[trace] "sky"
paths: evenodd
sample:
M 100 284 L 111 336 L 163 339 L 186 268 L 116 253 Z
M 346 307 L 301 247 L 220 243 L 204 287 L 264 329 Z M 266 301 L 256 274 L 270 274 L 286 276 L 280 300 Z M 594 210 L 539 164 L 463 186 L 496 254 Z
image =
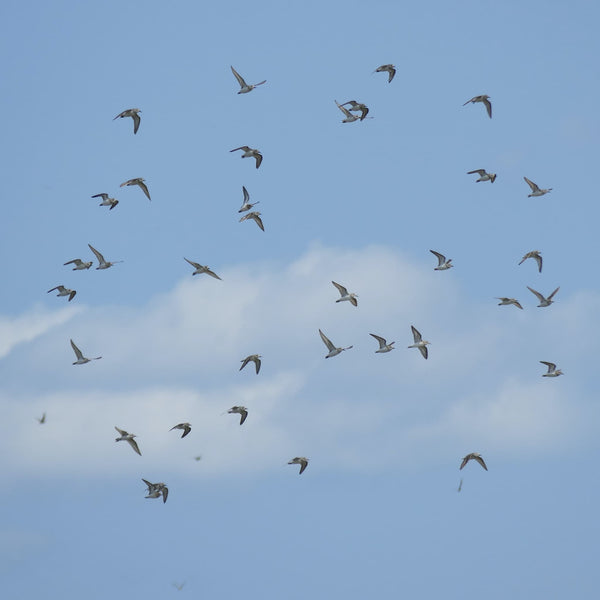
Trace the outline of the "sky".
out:
M 346 2 L 86 2 L 58 1 L 51 3 L 4 2 L 0 8 L 0 45 L 5 61 L 0 89 L 3 217 L 0 221 L 3 285 L 0 289 L 0 452 L 3 476 L 0 573 L 7 598 L 25 600 L 47 597 L 98 600 L 114 594 L 148 598 L 362 598 L 545 599 L 595 596 L 598 549 L 598 387 L 594 360 L 599 350 L 600 285 L 594 267 L 600 209 L 593 192 L 600 124 L 597 112 L 600 8 L 593 2 Z M 67 260 L 94 260 L 89 243 L 117 265 L 105 270 L 72 271 Z M 366 120 L 345 124 L 335 102 L 362 101 L 371 109 Z M 266 229 L 238 219 L 245 185 Z M 143 479 L 168 484 L 169 500 L 147 499 Z M 428 360 L 412 348 L 411 324 L 430 342 Z M 229 151 L 244 144 L 263 152 L 262 166 Z M 116 438 L 115 426 L 136 434 L 142 456 Z M 231 65 L 250 83 L 267 82 L 248 94 L 239 94 Z M 358 294 L 358 308 L 340 301 L 332 280 Z M 354 347 L 328 360 L 319 328 L 338 346 Z M 139 131 L 134 136 L 132 120 L 113 117 L 132 107 L 141 108 Z M 212 268 L 222 279 L 196 275 L 184 257 Z M 370 332 L 396 342 L 394 351 L 380 355 Z M 546 295 L 560 287 L 551 307 L 541 308 L 528 286 Z M 432 248 L 452 259 L 453 269 L 436 271 Z M 481 93 L 491 96 L 493 119 L 481 104 L 462 104 Z M 498 175 L 495 182 L 478 182 L 468 171 L 483 168 Z M 72 302 L 47 291 L 60 284 L 78 291 Z M 541 361 L 555 362 L 565 376 L 545 379 Z M 95 362 L 76 366 L 70 338 Z M 459 471 L 463 455 L 480 451 L 489 471 L 473 461 Z M 518 264 L 525 253 L 538 249 L 545 260 L 541 274 L 532 259 Z M 263 357 L 260 373 L 239 364 L 255 352 Z M 121 182 L 143 176 L 152 198 Z M 552 192 L 531 199 L 524 176 Z M 249 408 L 245 424 L 226 411 L 236 404 Z M 393 82 L 374 69 L 389 62 L 398 68 Z M 120 200 L 114 210 L 98 206 L 103 191 Z M 304 474 L 287 462 L 298 455 L 310 458 Z M 170 428 L 183 421 L 193 424 L 188 437 Z M 520 300 L 523 310 L 497 303 L 504 296 Z

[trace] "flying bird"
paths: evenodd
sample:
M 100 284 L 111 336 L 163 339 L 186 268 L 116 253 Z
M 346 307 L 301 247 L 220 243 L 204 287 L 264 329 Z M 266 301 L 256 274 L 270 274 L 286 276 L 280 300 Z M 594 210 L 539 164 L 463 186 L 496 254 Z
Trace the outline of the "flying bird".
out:
M 151 199 L 148 188 L 144 182 L 146 181 L 142 178 L 134 178 L 121 183 L 120 187 L 137 185 L 145 194 L 149 201 L 151 201 Z
M 546 365 L 548 369 L 546 373 L 541 376 L 546 377 L 557 377 L 563 374 L 562 370 L 558 369 L 557 371 L 556 367 L 556 364 L 554 363 L 543 361 L 538 361 L 542 364 Z
M 237 211 L 240 213 L 245 212 L 249 210 L 255 206 L 257 204 L 261 202 L 259 201 L 258 201 L 254 203 L 250 203 L 249 200 L 250 199 L 249 194 L 246 188 L 243 185 L 243 195 L 244 197 L 242 207 Z
M 488 470 L 486 465 L 483 459 L 479 453 L 474 452 L 467 455 L 463 458 L 460 468 L 461 471 L 470 460 L 474 460 L 478 462 L 486 471 Z
M 120 202 L 112 197 L 111 199 L 107 193 L 100 193 L 102 194 L 97 194 L 92 196 L 92 198 L 102 198 L 102 202 L 98 205 L 101 206 L 110 206 L 109 210 L 111 210 Z
M 259 150 L 251 148 L 248 146 L 243 146 L 230 150 L 230 152 L 234 152 L 238 150 L 242 150 L 243 152 L 241 158 L 251 157 L 255 158 L 256 162 L 256 169 L 258 169 L 262 163 L 263 157 Z
M 220 280 L 222 279 L 207 266 L 199 265 L 201 264 L 191 261 L 184 257 L 187 262 L 195 268 L 195 270 L 192 275 L 202 274 L 206 273 L 205 274 L 209 275 L 214 278 Z
M 145 498 L 157 498 L 162 495 L 163 499 L 163 503 L 166 503 L 169 490 L 168 489 L 165 483 L 161 482 L 157 483 L 152 483 L 142 478 L 142 481 L 147 485 L 148 489 L 148 495 L 145 496 Z
M 478 95 L 469 100 L 462 105 L 464 106 L 470 103 L 474 103 L 481 102 L 485 105 L 488 115 L 491 120 L 492 116 L 492 106 L 489 100 L 490 97 L 487 95 Z
M 85 270 L 90 268 L 94 261 L 84 262 L 80 259 L 75 259 L 64 263 L 63 267 L 64 266 L 72 264 L 75 264 L 75 267 L 71 270 Z
M 497 175 L 493 173 L 487 173 L 485 169 L 477 169 L 466 173 L 469 174 L 473 174 L 477 173 L 480 177 L 475 182 L 482 182 L 489 181 L 492 183 L 496 180 Z
M 185 584 L 185 582 L 178 584 L 174 582 L 173 585 L 178 591 L 181 591 L 183 588 Z
M 346 102 L 341 105 L 342 106 L 350 105 L 352 107 L 348 110 L 355 112 L 361 112 L 360 118 L 361 122 L 367 116 L 369 109 L 364 103 L 360 103 L 354 100 Z
M 343 286 L 339 284 L 332 280 L 332 284 L 336 287 L 339 292 L 341 297 L 336 300 L 336 304 L 343 301 L 349 301 L 352 305 L 357 306 L 357 300 L 358 296 L 354 293 L 348 293 L 347 289 Z
M 258 374 L 260 370 L 261 366 L 261 356 L 257 354 L 247 356 L 245 359 L 241 359 L 242 365 L 239 370 L 241 371 L 250 361 L 254 362 L 255 366 L 256 374 Z
M 41 418 L 36 418 L 39 423 L 40 424 L 44 424 L 46 421 L 46 413 L 44 412 Z
M 248 411 L 246 407 L 242 406 L 234 406 L 228 410 L 227 413 L 230 414 L 240 414 L 240 423 L 238 424 L 242 425 L 245 421 L 248 415 Z
M 507 305 L 513 305 L 520 309 L 522 309 L 523 308 L 521 304 L 515 299 L 514 298 L 500 297 L 495 298 L 501 301 L 498 305 L 498 306 Z
M 375 70 L 374 73 L 379 72 L 388 72 L 388 83 L 390 83 L 393 79 L 396 73 L 396 69 L 394 65 L 390 64 L 385 64 L 387 65 L 382 65 Z
M 344 348 L 340 347 L 335 347 L 335 345 L 327 338 L 323 332 L 319 328 L 319 333 L 322 340 L 327 347 L 329 351 L 325 358 L 333 357 L 337 355 L 346 350 L 353 348 L 352 345 L 348 347 Z
M 260 217 L 261 213 L 256 211 L 253 211 L 240 218 L 239 222 L 242 222 L 246 220 L 251 219 L 255 221 L 255 222 L 262 231 L 264 231 L 264 226 L 262 221 Z
M 438 260 L 438 266 L 433 269 L 436 270 L 447 270 L 455 266 L 451 264 L 452 259 L 448 259 L 442 254 L 433 250 L 429 251 L 436 256 Z
M 123 262 L 124 261 L 113 261 L 111 262 L 104 259 L 103 255 L 88 243 L 89 247 L 95 255 L 100 265 L 95 270 L 103 270 L 109 268 L 115 264 Z
M 74 290 L 72 290 L 61 285 L 60 285 L 48 290 L 47 294 L 53 291 L 58 290 L 57 298 L 58 297 L 68 296 L 68 301 L 70 302 L 75 296 L 77 292 Z
M 137 442 L 133 439 L 137 436 L 134 434 L 132 434 L 115 426 L 115 429 L 121 436 L 115 439 L 116 442 L 123 441 L 127 441 L 132 448 L 137 454 L 141 456 L 141 452 L 140 451 Z
M 533 182 L 526 177 L 524 179 L 530 187 L 533 192 L 527 196 L 530 197 L 535 197 L 542 196 L 550 192 L 553 188 L 544 189 L 540 189 L 538 185 Z
M 463 480 L 461 477 L 459 484 L 458 489 L 457 487 L 457 492 L 461 492 L 462 488 Z
M 379 353 L 386 353 L 394 349 L 393 345 L 396 343 L 392 342 L 388 344 L 384 338 L 372 333 L 368 335 L 370 335 L 374 338 L 379 342 L 379 349 L 374 352 Z
M 535 290 L 527 286 L 528 289 L 537 297 L 540 302 L 539 307 L 546 307 L 553 303 L 553 298 L 555 294 L 559 291 L 560 287 L 557 287 L 547 298 Z
M 301 475 L 308 465 L 309 459 L 308 459 L 304 457 L 296 457 L 294 458 L 288 462 L 288 465 L 295 464 L 301 465 L 300 466 L 299 475 L 300 473 Z
M 345 119 L 343 119 L 342 123 L 349 123 L 354 122 L 360 119 L 361 118 L 357 115 L 352 114 L 351 112 L 342 105 L 340 105 L 335 99 L 334 101 L 338 108 L 342 111 L 345 116 Z
M 424 358 L 427 359 L 428 357 L 428 350 L 426 346 L 431 343 L 429 341 L 423 340 L 421 335 L 419 331 L 415 327 L 411 325 L 411 329 L 413 334 L 414 341 L 413 345 L 408 346 L 408 348 L 418 348 Z
M 138 130 L 140 123 L 140 117 L 138 113 L 142 111 L 138 108 L 133 108 L 125 110 L 116 116 L 113 120 L 120 118 L 130 117 L 133 119 L 134 127 L 134 134 L 136 134 Z
M 541 254 L 537 249 L 533 251 L 529 252 L 524 255 L 521 260 L 518 264 L 520 265 L 529 258 L 533 258 L 536 262 L 538 267 L 538 272 L 542 273 L 542 266 L 543 262 Z
M 71 364 L 76 365 L 86 364 L 92 360 L 98 360 L 103 357 L 88 358 L 83 356 L 82 352 L 80 350 L 73 341 L 71 338 L 70 343 L 72 348 L 76 356 L 77 360 Z
M 237 93 L 240 94 L 248 93 L 258 86 L 267 82 L 264 80 L 259 83 L 251 85 L 248 85 L 245 81 L 233 67 L 234 66 L 230 66 L 231 70 L 238 82 L 241 88 Z
M 170 431 L 177 429 L 183 430 L 183 434 L 181 435 L 181 439 L 182 438 L 189 434 L 191 430 L 191 424 L 186 422 L 178 424 L 170 429 Z

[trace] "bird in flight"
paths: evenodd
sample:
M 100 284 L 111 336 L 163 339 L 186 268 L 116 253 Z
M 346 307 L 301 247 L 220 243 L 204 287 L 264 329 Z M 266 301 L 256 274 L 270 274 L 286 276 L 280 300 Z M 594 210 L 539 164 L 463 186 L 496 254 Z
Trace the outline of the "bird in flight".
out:
M 390 83 L 393 79 L 396 73 L 396 69 L 394 65 L 392 64 L 385 64 L 387 65 L 382 65 L 377 68 L 373 73 L 380 72 L 388 72 L 388 83 Z
M 40 424 L 44 424 L 46 421 L 46 413 L 44 412 L 41 418 L 36 418 L 39 423 Z
M 102 202 L 98 205 L 101 206 L 110 206 L 109 210 L 111 210 L 120 202 L 112 197 L 111 199 L 107 193 L 100 193 L 102 194 L 97 194 L 92 196 L 92 198 L 102 198 Z
M 369 109 L 364 103 L 360 103 L 354 100 L 346 102 L 339 106 L 343 106 L 349 105 L 352 107 L 348 110 L 355 112 L 361 112 L 360 118 L 361 122 L 367 116 Z
M 166 503 L 169 490 L 168 489 L 165 483 L 161 482 L 157 483 L 152 483 L 142 478 L 142 481 L 147 485 L 148 489 L 148 495 L 145 496 L 145 498 L 157 498 L 162 495 L 163 499 L 163 503 Z
M 132 117 L 134 125 L 134 134 L 136 134 L 138 130 L 140 123 L 140 117 L 138 113 L 142 111 L 138 108 L 132 108 L 123 111 L 112 120 L 116 120 L 118 118 Z
M 552 298 L 553 298 L 555 294 L 559 291 L 560 287 L 557 287 L 547 298 L 535 290 L 527 286 L 528 289 L 537 297 L 540 302 L 539 307 L 545 307 L 549 306 L 554 302 Z
M 409 346 L 408 348 L 418 348 L 424 358 L 427 359 L 428 357 L 428 350 L 426 346 L 431 343 L 429 341 L 423 340 L 421 335 L 419 331 L 415 327 L 411 325 L 411 329 L 413 334 L 414 344 Z
M 332 280 L 332 284 L 336 287 L 340 294 L 340 298 L 337 299 L 336 302 L 337 303 L 344 301 L 349 301 L 352 305 L 357 306 L 357 300 L 358 296 L 354 293 L 348 293 L 347 289 L 343 286 L 339 284 Z
M 68 296 L 68 301 L 70 302 L 75 296 L 77 292 L 74 290 L 72 290 L 61 285 L 60 285 L 48 290 L 47 294 L 53 291 L 58 290 L 57 298 L 58 297 Z
M 254 88 L 263 84 L 267 82 L 264 80 L 259 83 L 251 85 L 248 85 L 245 81 L 233 67 L 234 66 L 230 66 L 231 70 L 239 84 L 241 89 L 238 92 L 238 94 L 242 94 L 251 92 Z
M 242 406 L 234 406 L 228 410 L 227 413 L 230 414 L 240 414 L 240 423 L 238 424 L 242 425 L 245 421 L 248 415 L 248 411 L 246 407 Z
M 477 173 L 479 175 L 479 179 L 476 180 L 476 182 L 482 182 L 489 181 L 492 183 L 496 180 L 497 175 L 493 173 L 487 173 L 485 169 L 477 169 L 466 173 L 469 174 L 473 174 Z
M 254 203 L 250 203 L 249 198 L 250 200 L 249 194 L 246 188 L 243 185 L 243 203 L 241 207 L 238 211 L 240 213 L 245 212 L 249 210 L 255 206 L 257 204 L 261 202 L 259 201 L 258 201 Z
M 325 335 L 319 328 L 319 333 L 322 340 L 327 347 L 329 351 L 325 358 L 333 357 L 337 355 L 346 350 L 353 348 L 352 345 L 348 347 L 344 348 L 340 347 L 336 347 Z
M 470 460 L 474 460 L 478 462 L 486 471 L 488 470 L 486 465 L 483 459 L 479 453 L 474 452 L 467 455 L 463 458 L 461 463 L 460 470 L 462 470 Z
M 255 158 L 256 162 L 256 169 L 258 169 L 262 163 L 263 157 L 259 150 L 251 148 L 248 146 L 243 146 L 230 150 L 230 152 L 234 152 L 238 150 L 242 150 L 243 152 L 241 158 L 251 157 Z
M 523 308 L 521 304 L 515 299 L 514 298 L 502 297 L 495 298 L 501 301 L 498 305 L 498 306 L 507 305 L 513 305 L 520 309 L 522 309 Z
M 64 263 L 63 267 L 64 266 L 71 264 L 75 264 L 75 267 L 71 270 L 85 270 L 90 268 L 94 261 L 84 262 L 80 259 L 75 259 Z
M 442 254 L 436 251 L 430 250 L 430 252 L 436 256 L 438 260 L 438 266 L 433 269 L 436 270 L 447 270 L 455 266 L 451 264 L 452 259 L 448 259 Z
M 95 270 L 103 270 L 109 268 L 115 264 L 123 262 L 124 261 L 113 261 L 111 262 L 104 259 L 103 255 L 88 243 L 89 247 L 95 255 L 100 265 Z
M 184 257 L 187 262 L 195 268 L 195 270 L 192 275 L 202 274 L 206 273 L 205 274 L 209 275 L 214 278 L 220 280 L 222 279 L 207 266 L 199 265 L 201 264 L 191 261 Z
M 563 374 L 562 370 L 558 369 L 556 369 L 556 364 L 554 363 L 543 361 L 538 361 L 542 364 L 546 365 L 548 369 L 546 373 L 541 376 L 546 377 L 557 377 Z
M 490 96 L 486 95 L 478 95 L 469 100 L 462 105 L 464 106 L 469 103 L 476 103 L 480 102 L 484 104 L 486 108 L 488 115 L 491 120 L 492 116 L 492 106 L 489 100 Z
M 296 457 L 294 458 L 288 462 L 289 466 L 291 464 L 299 464 L 300 466 L 299 475 L 300 473 L 301 475 L 308 465 L 309 459 L 308 459 L 304 457 Z
M 260 217 L 261 213 L 257 211 L 252 211 L 254 212 L 249 212 L 249 213 L 240 218 L 239 222 L 242 222 L 246 220 L 251 219 L 255 221 L 255 222 L 262 231 L 264 231 L 264 226 L 262 221 Z
M 335 99 L 334 101 L 338 108 L 342 111 L 345 116 L 345 119 L 343 119 L 342 123 L 349 123 L 354 122 L 360 119 L 361 118 L 357 115 L 352 114 L 351 112 L 342 105 L 338 103 Z
M 170 431 L 177 429 L 183 430 L 183 434 L 181 435 L 181 439 L 182 438 L 189 434 L 191 430 L 191 424 L 186 422 L 178 424 L 170 429 Z
M 242 364 L 239 370 L 241 371 L 250 361 L 254 362 L 255 366 L 256 374 L 258 374 L 260 370 L 261 366 L 261 356 L 257 354 L 253 354 L 248 356 L 240 361 Z
M 543 260 L 540 251 L 535 250 L 530 252 L 529 252 L 524 255 L 521 260 L 518 264 L 520 265 L 529 258 L 533 258 L 536 262 L 538 267 L 538 272 L 542 273 L 542 266 Z
M 141 456 L 141 452 L 140 451 L 137 442 L 133 439 L 137 436 L 135 434 L 131 434 L 124 430 L 122 430 L 115 426 L 115 429 L 121 436 L 115 439 L 116 442 L 123 441 L 127 441 L 132 448 L 137 454 Z
M 139 186 L 150 202 L 151 199 L 148 188 L 144 182 L 146 181 L 142 178 L 134 178 L 121 183 L 120 187 L 128 186 L 132 186 L 136 185 Z
M 393 346 L 396 342 L 392 342 L 388 344 L 384 338 L 372 333 L 368 335 L 370 335 L 374 338 L 379 342 L 379 349 L 374 352 L 379 353 L 385 353 L 389 352 L 395 348 Z
M 76 365 L 86 364 L 92 360 L 98 360 L 103 357 L 88 358 L 83 356 L 82 352 L 80 350 L 73 341 L 71 338 L 70 343 L 72 348 L 76 356 L 77 360 L 71 364 Z
M 542 196 L 550 192 L 553 188 L 543 189 L 539 188 L 539 186 L 530 180 L 525 176 L 524 179 L 530 187 L 533 192 L 527 196 L 530 197 L 535 197 Z

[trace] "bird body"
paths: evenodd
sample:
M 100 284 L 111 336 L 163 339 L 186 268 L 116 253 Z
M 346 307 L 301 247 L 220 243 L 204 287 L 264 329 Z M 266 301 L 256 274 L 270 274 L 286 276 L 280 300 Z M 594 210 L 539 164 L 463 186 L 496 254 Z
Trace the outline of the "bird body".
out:
M 71 364 L 76 365 L 86 364 L 92 360 L 98 360 L 103 357 L 88 358 L 83 356 L 82 352 L 80 350 L 73 341 L 71 338 L 70 343 L 72 348 L 76 356 L 77 360 Z
M 489 181 L 492 183 L 494 182 L 497 176 L 495 173 L 487 173 L 485 169 L 477 169 L 466 173 L 469 174 L 473 174 L 477 173 L 479 175 L 479 179 L 476 180 L 476 182 L 482 182 Z
M 288 462 L 288 464 L 299 464 L 300 466 L 299 474 L 302 474 L 308 465 L 309 459 L 308 459 L 304 457 L 295 457 Z
M 146 184 L 144 179 L 140 177 L 141 178 L 134 178 L 126 181 L 121 184 L 120 183 L 120 187 L 137 185 L 141 189 L 150 202 L 151 199 L 148 188 Z
M 393 346 L 396 342 L 392 342 L 388 344 L 384 338 L 372 333 L 368 335 L 370 335 L 374 338 L 379 342 L 379 349 L 374 352 L 379 353 L 385 353 L 389 352 L 395 348 Z
M 474 452 L 467 455 L 463 458 L 461 463 L 460 470 L 462 470 L 470 460 L 474 460 L 480 464 L 486 471 L 488 470 L 486 465 L 483 459 L 479 453 Z
M 243 94 L 251 92 L 256 87 L 266 83 L 266 80 L 260 81 L 262 82 L 256 84 L 248 85 L 245 81 L 233 67 L 234 66 L 230 66 L 231 70 L 239 84 L 241 89 L 236 93 Z
M 137 436 L 135 434 L 131 434 L 124 430 L 122 430 L 115 426 L 115 430 L 121 435 L 115 439 L 116 442 L 123 441 L 127 441 L 132 448 L 137 454 L 141 456 L 141 452 L 140 451 L 137 442 L 133 439 Z
M 413 334 L 414 341 L 413 345 L 408 346 L 408 348 L 418 348 L 424 358 L 427 359 L 428 357 L 428 351 L 427 346 L 430 342 L 422 339 L 422 337 L 420 333 L 415 327 L 411 325 L 411 329 Z
M 448 259 L 442 254 L 436 251 L 430 250 L 430 252 L 436 256 L 438 260 L 438 266 L 433 269 L 436 270 L 447 270 L 455 266 L 451 264 L 452 259 Z
M 130 117 L 133 119 L 134 127 L 134 134 L 136 134 L 138 130 L 140 123 L 140 117 L 138 113 L 142 111 L 138 108 L 131 108 L 124 111 L 117 115 L 113 120 L 120 118 Z
M 230 152 L 234 152 L 238 150 L 242 150 L 243 152 L 241 158 L 253 157 L 256 161 L 256 169 L 258 169 L 262 163 L 263 157 L 259 150 L 252 148 L 248 146 L 243 146 L 230 150 Z
M 48 290 L 47 294 L 48 293 L 49 293 L 56 290 L 58 291 L 57 297 L 59 297 L 68 296 L 68 300 L 69 302 L 73 299 L 77 292 L 74 290 L 72 290 L 61 285 L 60 285 Z
M 472 98 L 463 104 L 464 106 L 469 103 L 476 103 L 480 102 L 484 104 L 490 119 L 492 118 L 492 106 L 489 100 L 490 97 L 487 95 L 479 95 Z
M 187 262 L 195 268 L 195 271 L 191 274 L 194 275 L 201 274 L 205 274 L 209 275 L 214 278 L 220 280 L 222 279 L 207 266 L 199 265 L 201 264 L 191 261 L 184 257 Z
M 241 360 L 242 364 L 239 370 L 241 371 L 250 361 L 254 362 L 257 376 L 259 372 L 261 367 L 261 356 L 257 354 L 253 354 L 248 356 L 244 359 Z

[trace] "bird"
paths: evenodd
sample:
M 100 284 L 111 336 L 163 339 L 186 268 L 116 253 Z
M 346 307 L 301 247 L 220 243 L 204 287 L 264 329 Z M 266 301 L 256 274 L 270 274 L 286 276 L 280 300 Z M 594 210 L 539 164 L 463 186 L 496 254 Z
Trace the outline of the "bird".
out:
M 489 118 L 492 118 L 492 106 L 489 100 L 490 96 L 486 95 L 479 95 L 472 98 L 463 104 L 464 106 L 469 103 L 474 103 L 481 102 L 485 105 Z
M 457 492 L 461 492 L 462 488 L 463 480 L 461 477 L 459 484 L 458 489 L 457 487 Z
M 120 202 L 112 197 L 111 199 L 107 193 L 100 193 L 102 194 L 97 194 L 92 196 L 92 198 L 96 198 L 101 197 L 103 201 L 98 205 L 101 206 L 110 206 L 109 210 L 111 210 Z
M 473 459 L 477 461 L 486 471 L 488 470 L 486 465 L 483 459 L 479 453 L 474 452 L 465 456 L 462 460 L 461 467 L 460 465 L 460 470 L 462 470 L 469 461 Z
M 540 363 L 545 365 L 548 367 L 548 371 L 544 374 L 541 376 L 546 377 L 557 377 L 563 374 L 562 370 L 558 369 L 557 371 L 556 366 L 556 364 L 554 363 L 543 361 L 539 361 Z
M 121 184 L 120 183 L 120 187 L 137 185 L 145 194 L 149 201 L 151 201 L 151 199 L 148 188 L 144 182 L 146 181 L 140 177 L 138 178 L 134 178 L 126 181 Z
M 127 441 L 132 448 L 137 454 L 141 456 L 141 452 L 140 451 L 137 442 L 133 439 L 137 436 L 134 434 L 132 434 L 115 426 L 115 429 L 121 436 L 115 439 L 116 442 L 123 441 Z
M 184 582 L 180 584 L 174 582 L 172 585 L 179 591 L 181 591 L 183 588 L 185 584 L 185 582 Z
M 421 335 L 419 331 L 415 327 L 411 325 L 411 329 L 413 334 L 414 344 L 407 348 L 418 348 L 424 358 L 427 359 L 428 357 L 428 350 L 426 346 L 431 343 L 429 341 L 423 340 Z
M 539 188 L 539 186 L 530 180 L 525 176 L 524 179 L 530 187 L 533 192 L 527 196 L 530 197 L 535 197 L 542 196 L 550 192 L 553 188 L 543 189 Z
M 390 64 L 385 64 L 387 65 L 382 65 L 377 68 L 373 73 L 380 72 L 388 72 L 388 83 L 390 83 L 393 79 L 396 73 L 396 69 L 394 65 Z
M 71 264 L 75 264 L 75 267 L 71 270 L 85 270 L 90 268 L 94 261 L 84 262 L 80 259 L 75 259 L 64 263 L 63 267 L 64 266 Z
M 296 457 L 294 458 L 288 462 L 288 465 L 293 464 L 299 464 L 300 466 L 299 475 L 300 473 L 301 475 L 308 465 L 309 459 L 308 459 L 304 457 Z
M 242 206 L 238 211 L 240 213 L 247 211 L 254 207 L 257 204 L 261 202 L 259 201 L 258 201 L 254 203 L 250 203 L 249 200 L 249 194 L 246 188 L 243 185 L 243 194 L 244 198 Z
M 203 274 L 207 274 L 216 279 L 220 280 L 222 279 L 207 266 L 199 265 L 201 264 L 191 261 L 184 257 L 187 262 L 195 268 L 195 270 L 191 275 Z
M 257 211 L 253 211 L 240 218 L 239 222 L 242 222 L 246 220 L 251 219 L 255 221 L 255 222 L 262 231 L 264 231 L 264 226 L 262 221 L 260 217 L 261 213 Z
M 39 423 L 40 424 L 44 424 L 46 421 L 46 413 L 44 412 L 41 418 L 36 418 Z
M 239 370 L 240 371 L 251 361 L 255 363 L 255 368 L 257 376 L 259 372 L 261 367 L 261 355 L 255 354 L 248 356 L 240 361 L 242 365 Z
M 100 265 L 95 270 L 103 270 L 109 268 L 115 264 L 123 262 L 124 261 L 113 261 L 111 262 L 104 259 L 103 255 L 88 243 L 89 247 L 95 255 Z
M 341 297 L 336 300 L 336 304 L 343 301 L 349 301 L 352 305 L 357 306 L 357 300 L 358 296 L 354 293 L 348 293 L 347 289 L 343 286 L 339 284 L 332 280 L 332 284 L 336 287 L 339 292 Z
M 148 495 L 144 498 L 157 498 L 162 495 L 163 499 L 163 503 L 166 503 L 169 490 L 165 483 L 161 482 L 157 483 L 152 483 L 142 478 L 142 481 L 147 485 L 148 489 Z
M 227 413 L 230 414 L 240 414 L 240 423 L 238 424 L 242 425 L 245 421 L 248 415 L 248 411 L 246 407 L 242 406 L 234 406 L 228 410 Z
M 256 84 L 248 85 L 245 81 L 233 67 L 234 66 L 230 66 L 231 70 L 238 82 L 241 88 L 237 93 L 240 94 L 248 93 L 258 86 L 266 83 L 266 80 Z
M 344 348 L 340 347 L 335 347 L 333 343 L 327 338 L 323 332 L 319 329 L 320 336 L 322 340 L 327 347 L 329 351 L 325 358 L 333 357 L 337 355 L 346 350 L 353 348 L 352 345 L 348 347 Z
M 340 105 L 343 106 L 350 104 L 351 108 L 348 110 L 355 112 L 360 111 L 361 113 L 360 118 L 361 122 L 367 116 L 369 109 L 364 103 L 360 103 L 354 100 L 351 100 Z
M 80 350 L 73 341 L 71 338 L 70 343 L 72 348 L 76 356 L 77 360 L 71 364 L 76 365 L 86 364 L 92 360 L 98 360 L 103 357 L 88 358 L 83 356 L 82 352 Z
M 379 353 L 385 353 L 390 351 L 394 349 L 393 345 L 396 343 L 392 342 L 388 344 L 384 338 L 372 333 L 368 335 L 370 335 L 374 338 L 379 342 L 379 349 L 374 352 Z
M 495 298 L 501 301 L 498 305 L 498 306 L 507 305 L 513 305 L 520 309 L 522 309 L 523 308 L 521 304 L 515 299 L 514 298 L 502 297 Z
M 181 435 L 181 439 L 182 438 L 189 434 L 191 430 L 191 424 L 186 422 L 178 424 L 170 429 L 170 431 L 174 430 L 175 429 L 179 429 L 183 430 L 183 434 Z
M 339 109 L 342 111 L 346 118 L 344 119 L 343 119 L 342 123 L 350 123 L 358 120 L 361 118 L 357 115 L 354 115 L 347 109 L 342 105 L 341 105 L 335 100 L 334 100 Z
M 433 269 L 436 270 L 447 270 L 455 266 L 451 264 L 452 259 L 448 259 L 442 254 L 433 250 L 429 251 L 436 256 L 438 260 L 438 266 Z
M 542 273 L 542 266 L 543 260 L 540 251 L 536 250 L 527 253 L 523 256 L 521 260 L 518 264 L 520 265 L 526 260 L 530 258 L 534 258 L 538 266 L 538 272 Z
M 58 292 L 57 297 L 68 296 L 68 301 L 70 302 L 75 296 L 77 292 L 68 288 L 66 288 L 62 285 L 60 285 L 48 290 L 47 294 L 53 291 L 58 290 Z
M 479 179 L 476 180 L 476 182 L 482 182 L 489 181 L 492 183 L 496 180 L 497 175 L 493 173 L 488 173 L 483 169 L 477 169 L 466 173 L 469 174 L 473 174 L 477 173 L 479 175 Z
M 134 124 L 134 134 L 136 134 L 138 130 L 140 123 L 140 117 L 138 113 L 142 111 L 138 108 L 132 108 L 123 111 L 112 120 L 116 120 L 118 118 L 132 117 Z
M 552 297 L 559 291 L 560 287 L 557 287 L 547 298 L 535 290 L 527 286 L 528 289 L 539 299 L 540 303 L 537 307 L 546 307 L 553 303 Z
M 230 150 L 230 152 L 234 152 L 238 150 L 243 150 L 243 155 L 242 153 L 241 158 L 251 157 L 255 158 L 256 162 L 256 169 L 258 169 L 262 163 L 263 157 L 259 150 L 251 148 L 248 146 L 242 146 L 237 148 Z

